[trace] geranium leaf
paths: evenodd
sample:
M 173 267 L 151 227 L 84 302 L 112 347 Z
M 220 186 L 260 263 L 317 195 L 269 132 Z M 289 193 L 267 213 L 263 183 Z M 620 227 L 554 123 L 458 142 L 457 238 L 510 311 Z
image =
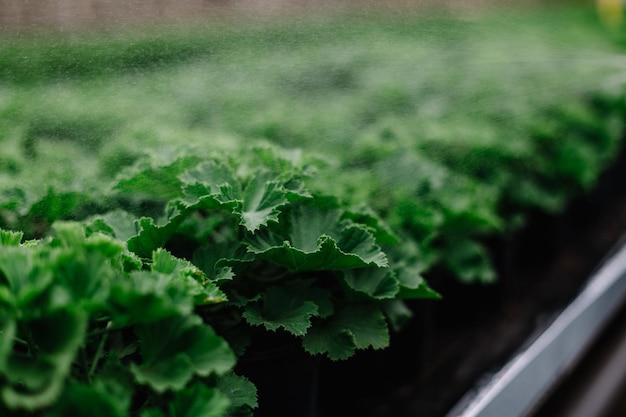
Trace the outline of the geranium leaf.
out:
M 196 299 L 196 304 L 216 303 L 226 301 L 227 299 L 226 295 L 218 288 L 216 284 L 208 279 L 201 270 L 188 261 L 175 257 L 167 251 L 163 249 L 157 249 L 153 254 L 152 270 L 158 272 L 171 275 L 177 277 L 187 288 L 188 293 Z
M 32 334 L 33 341 L 37 346 L 40 353 L 51 356 L 68 353 L 72 355 L 75 351 L 82 343 L 85 336 L 87 321 L 87 315 L 80 309 L 73 306 L 70 306 L 56 311 L 49 312 L 44 316 L 28 323 Z
M 486 283 L 492 283 L 496 278 L 496 274 L 488 254 L 485 248 L 475 241 L 470 239 L 454 239 L 446 246 L 444 261 L 446 266 L 463 282 L 472 282 L 476 281 Z
M 306 351 L 314 355 L 323 354 L 332 360 L 343 360 L 352 356 L 356 349 L 354 338 L 350 331 L 333 325 L 332 323 L 323 323 L 310 329 L 303 340 L 303 345 Z
M 285 221 L 287 223 L 283 230 L 276 232 L 265 230 L 260 231 L 249 238 L 247 243 L 250 251 L 260 257 L 281 265 L 285 266 L 294 271 L 319 270 L 338 270 L 374 266 L 387 266 L 387 259 L 366 226 L 359 225 L 348 221 L 340 221 L 341 211 L 336 209 L 328 209 L 321 207 L 316 207 L 313 202 L 299 205 L 291 210 Z
M 4 283 L 8 287 L 8 291 L 12 296 L 11 303 L 18 307 L 23 307 L 32 302 L 46 291 L 53 281 L 54 277 L 51 269 L 45 267 L 36 257 L 36 251 L 20 246 L 11 246 L 3 248 L 0 252 L 0 284 Z
M 289 203 L 286 197 L 287 193 L 281 182 L 275 180 L 271 180 L 271 175 L 255 175 L 244 190 L 243 199 L 243 203 L 241 211 L 241 224 L 248 230 L 252 232 L 256 231 L 260 226 L 267 225 L 268 221 L 278 222 L 279 208 Z
M 319 310 L 317 305 L 313 302 L 297 296 L 287 289 L 280 287 L 270 287 L 263 295 L 262 301 L 248 305 L 243 315 L 248 322 L 253 325 L 262 325 L 269 330 L 274 331 L 282 328 L 291 333 L 298 336 L 304 335 L 311 324 L 311 317 L 318 315 Z
M 389 335 L 388 328 L 383 315 L 376 305 L 364 303 L 347 305 L 326 321 L 311 328 L 303 340 L 303 345 L 308 352 L 314 354 L 325 354 L 332 360 L 346 359 L 352 355 L 356 349 L 364 349 L 370 347 L 380 349 L 389 346 Z
M 195 251 L 192 259 L 193 263 L 201 269 L 208 279 L 216 282 L 233 279 L 234 274 L 231 266 L 221 266 L 219 261 L 238 258 L 237 252 L 241 245 L 239 242 L 228 242 L 224 243 L 216 243 L 204 246 Z
M 400 287 L 397 279 L 391 268 L 362 268 L 360 269 L 348 270 L 344 272 L 344 282 L 352 289 L 358 292 L 365 294 L 371 298 L 376 299 L 389 299 L 394 297 L 398 292 Z
M 215 202 L 211 205 L 218 206 L 223 204 L 233 207 L 233 203 L 242 201 L 242 192 L 240 184 L 231 168 L 223 164 L 219 164 L 213 161 L 205 161 L 190 169 L 181 174 L 179 178 L 183 185 L 184 203 L 190 206 L 195 205 L 205 200 Z
M 128 240 L 128 249 L 143 258 L 150 258 L 153 251 L 164 246 L 167 241 L 175 231 L 176 229 L 184 219 L 186 214 L 176 211 L 169 215 L 164 224 L 160 225 L 155 224 L 154 219 L 147 217 L 143 217 L 136 221 L 136 226 L 137 234 Z
M 229 372 L 219 377 L 217 381 L 217 387 L 219 391 L 226 395 L 230 401 L 230 409 L 245 406 L 252 408 L 258 407 L 257 392 L 255 385 L 245 377 L 237 375 L 233 372 Z
M 163 200 L 167 200 L 179 197 L 181 194 L 181 182 L 178 177 L 192 164 L 198 161 L 197 157 L 191 156 L 184 157 L 174 157 L 167 161 L 153 165 L 151 165 L 145 161 L 138 165 L 128 172 L 124 173 L 115 186 L 114 189 L 122 193 L 131 194 L 137 196 L 147 195 L 152 198 L 158 198 Z M 153 158 L 150 162 L 155 162 Z
M 23 233 L 21 232 L 5 230 L 0 229 L 0 247 L 17 246 L 19 245 L 23 237 Z
M 76 211 L 77 208 L 89 198 L 86 194 L 70 191 L 65 192 L 49 187 L 46 194 L 30 206 L 26 217 L 44 219 L 49 223 L 66 218 Z
M 220 417 L 224 415 L 230 405 L 229 398 L 216 389 L 205 386 L 199 383 L 197 383 L 188 388 L 176 393 L 174 399 L 169 408 L 171 417 Z
M 408 299 L 415 298 L 440 299 L 441 295 L 431 288 L 421 274 L 419 268 L 414 268 L 407 267 L 398 269 L 396 275 L 400 284 L 400 289 L 397 295 L 397 298 Z
M 89 233 L 102 232 L 110 235 L 122 241 L 126 242 L 132 237 L 137 235 L 136 218 L 132 214 L 122 210 L 115 210 L 104 214 L 93 217 L 87 225 L 86 228 Z
M 408 321 L 413 317 L 413 313 L 405 304 L 402 300 L 391 300 L 384 302 L 381 306 L 386 317 L 392 329 L 397 332 L 401 330 Z
M 188 357 L 183 354 L 176 354 L 163 361 L 158 361 L 154 364 L 138 366 L 131 363 L 131 371 L 139 384 L 150 385 L 156 392 L 163 392 L 169 389 L 177 390 L 182 389 L 193 376 L 193 367 Z
M 272 262 L 286 267 L 293 271 L 341 270 L 371 266 L 368 262 L 358 255 L 353 253 L 345 253 L 337 246 L 337 242 L 331 236 L 320 236 L 315 250 L 311 252 L 306 252 L 298 248 L 291 246 L 290 242 L 286 241 L 279 245 L 272 245 L 272 240 L 265 240 L 260 234 L 255 236 L 248 241 L 250 250 L 258 256 Z
M 187 286 L 169 275 L 151 271 L 133 271 L 126 280 L 117 280 L 111 288 L 110 309 L 115 322 L 119 325 L 135 323 L 150 323 L 165 318 L 181 314 L 185 315 L 190 314 L 193 308 L 193 301 L 192 296 L 188 291 Z
M 63 388 L 64 376 L 58 372 L 57 367 L 51 358 L 40 358 L 36 359 L 20 356 L 9 357 L 5 368 L 0 371 L 6 377 L 7 381 L 0 389 L 0 394 L 4 405 L 10 409 L 22 408 L 28 410 L 34 410 L 48 406 L 56 401 Z
M 217 336 L 211 327 L 204 325 L 198 316 L 188 316 L 166 319 L 152 324 L 137 326 L 136 332 L 141 342 L 141 351 L 142 361 L 141 365 L 132 364 L 131 370 L 139 382 L 149 385 L 158 392 L 162 392 L 168 389 L 182 389 L 193 375 L 206 376 L 213 374 L 223 374 L 230 370 L 235 364 L 235 356 L 231 349 L 221 337 Z
M 11 408 L 22 408 L 33 410 L 52 404 L 61 392 L 66 377 L 69 372 L 77 350 L 82 344 L 85 338 L 87 323 L 87 316 L 79 309 L 71 306 L 64 309 L 59 309 L 28 323 L 33 337 L 33 343 L 38 350 L 37 358 L 11 353 L 5 363 L 1 364 L 0 372 L 8 382 L 2 389 L 1 394 L 6 405 Z
M 121 391 L 115 396 L 91 386 L 75 383 L 68 386 L 59 400 L 55 405 L 51 411 L 45 414 L 46 417 L 64 417 L 68 416 L 85 417 L 125 417 L 128 411 L 117 404 L 127 404 L 130 397 L 130 392 L 126 393 Z M 120 398 L 119 394 L 122 394 L 125 398 Z
M 364 261 L 367 265 L 372 266 L 384 267 L 388 266 L 388 262 L 386 256 L 377 244 L 373 236 L 365 226 L 354 224 L 344 225 L 345 226 L 341 229 L 340 236 L 337 242 L 339 248 L 346 253 L 354 254 Z

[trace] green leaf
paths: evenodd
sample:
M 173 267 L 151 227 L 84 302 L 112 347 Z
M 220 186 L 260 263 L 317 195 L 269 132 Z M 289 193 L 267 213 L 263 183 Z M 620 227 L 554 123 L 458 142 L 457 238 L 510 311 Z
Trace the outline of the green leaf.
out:
M 337 242 L 338 247 L 344 252 L 354 254 L 367 263 L 368 266 L 373 266 L 384 267 L 388 266 L 388 262 L 386 256 L 377 244 L 369 229 L 364 226 L 353 224 L 349 224 L 342 228 L 340 236 Z
M 136 166 L 129 172 L 124 173 L 122 177 L 115 186 L 114 189 L 122 193 L 138 196 L 147 196 L 153 198 L 164 200 L 168 200 L 180 197 L 181 193 L 181 182 L 178 177 L 192 164 L 197 163 L 198 158 L 194 156 L 175 156 L 167 158 L 170 160 L 161 163 L 155 163 L 155 160 L 149 161 L 144 161 L 140 164 Z M 151 161 L 155 165 L 150 165 Z
M 137 229 L 135 221 L 136 217 L 126 211 L 117 209 L 98 216 L 94 216 L 86 226 L 88 234 L 99 232 L 108 234 L 122 241 L 126 242 L 132 237 L 137 235 Z
M 392 265 L 398 281 L 400 285 L 400 289 L 396 297 L 401 299 L 418 298 L 427 298 L 436 299 L 441 298 L 439 294 L 430 288 L 423 277 L 424 272 L 431 268 L 436 258 L 434 249 L 425 244 L 424 247 L 420 247 L 417 242 L 408 237 L 404 237 L 402 243 L 391 248 L 390 255 L 392 259 Z
M 89 311 L 104 308 L 108 299 L 110 286 L 119 276 L 120 272 L 113 269 L 108 258 L 95 251 L 79 250 L 83 248 L 77 248 L 60 250 L 52 253 L 50 268 L 54 268 L 55 284 L 61 286 L 72 298 L 67 301 L 79 304 Z
M 48 312 L 45 316 L 28 322 L 32 339 L 41 354 L 57 357 L 59 355 L 69 354 L 71 356 L 75 351 L 83 342 L 85 336 L 87 323 L 87 315 L 80 309 L 73 306 L 69 306 L 52 312 Z
M 338 270 L 358 268 L 370 266 L 372 265 L 357 254 L 343 252 L 338 246 L 336 241 L 331 236 L 320 236 L 315 250 L 311 252 L 306 252 L 298 248 L 292 246 L 289 241 L 284 241 L 280 246 L 274 237 L 267 239 L 258 234 L 248 241 L 250 250 L 261 258 L 266 259 L 272 262 L 286 267 L 293 271 L 305 271 Z M 385 259 L 382 255 L 380 259 Z
M 259 231 L 249 238 L 247 242 L 249 250 L 262 258 L 286 267 L 293 271 L 336 270 L 358 268 L 370 266 L 387 266 L 387 259 L 367 227 L 347 221 L 340 221 L 342 211 L 335 208 L 337 204 L 326 199 L 305 201 L 292 208 L 282 221 L 283 229 L 277 232 L 266 229 Z
M 352 289 L 358 292 L 365 294 L 371 298 L 376 299 L 389 299 L 395 297 L 399 290 L 399 283 L 393 271 L 389 268 L 362 268 L 358 269 L 348 270 L 344 272 L 344 282 Z
M 60 374 L 51 358 L 40 358 L 36 359 L 15 355 L 10 357 L 4 369 L 0 371 L 6 377 L 7 383 L 0 388 L 0 395 L 3 403 L 10 409 L 17 409 L 36 410 L 50 405 L 56 401 L 63 389 L 64 375 Z
M 238 257 L 237 253 L 241 245 L 239 242 L 225 242 L 223 243 L 214 243 L 203 246 L 194 252 L 192 259 L 193 264 L 199 267 L 203 272 L 207 278 L 215 282 L 230 280 L 234 278 L 232 267 L 219 265 L 221 260 L 231 260 Z
M 240 224 L 244 226 L 248 231 L 253 232 L 265 225 L 270 221 L 278 222 L 279 208 L 289 203 L 287 197 L 287 191 L 281 182 L 274 180 L 270 180 L 271 176 L 267 174 L 259 174 L 254 176 L 245 189 L 243 194 L 242 219 Z
M 164 249 L 158 249 L 153 254 L 152 270 L 160 273 L 172 275 L 178 277 L 182 284 L 187 287 L 187 291 L 196 301 L 196 305 L 223 302 L 227 300 L 227 296 L 219 289 L 217 285 L 208 279 L 201 270 L 188 261 L 175 257 Z
M 88 386 L 83 384 L 73 383 L 66 388 L 58 402 L 51 411 L 45 414 L 46 417 L 64 417 L 68 416 L 85 417 L 125 417 L 127 413 L 126 407 L 120 407 L 119 403 L 128 405 L 130 398 L 130 392 L 126 393 L 122 391 L 117 393 L 124 397 L 114 396 L 97 387 Z
M 192 295 L 188 290 L 188 286 L 171 276 L 151 271 L 133 271 L 126 280 L 119 280 L 112 285 L 110 292 L 110 310 L 117 325 L 121 325 L 137 323 L 150 323 L 161 319 L 178 315 L 186 315 L 190 314 L 194 306 Z
M 270 287 L 263 295 L 263 300 L 259 303 L 249 304 L 243 314 L 243 316 L 251 325 L 263 325 L 267 329 L 271 331 L 277 331 L 280 327 L 297 336 L 301 336 L 305 334 L 307 330 L 311 325 L 311 317 L 318 315 L 319 310 L 316 304 L 301 297 L 294 297 L 294 293 L 283 287 Z
M 312 355 L 325 354 L 330 360 L 344 360 L 354 355 L 356 348 L 354 338 L 350 331 L 327 323 L 325 323 L 311 328 L 303 340 L 303 345 L 306 351 Z
M 1 390 L 2 399 L 9 408 L 21 408 L 33 410 L 47 406 L 53 403 L 61 392 L 66 377 L 69 373 L 77 351 L 85 339 L 87 324 L 87 315 L 78 308 L 68 307 L 50 313 L 38 319 L 27 323 L 32 339 L 32 343 L 37 352 L 37 357 L 31 357 L 16 353 L 11 354 L 0 370 L 8 382 Z
M 26 217 L 33 218 L 43 219 L 49 223 L 66 218 L 72 214 L 78 207 L 88 199 L 85 194 L 74 192 L 62 192 L 49 187 L 45 196 L 42 197 L 30 207 Z
M 396 275 L 400 284 L 400 290 L 396 298 L 408 299 L 417 298 L 436 299 L 440 299 L 441 295 L 431 288 L 422 276 L 420 272 L 420 268 L 414 268 L 407 267 L 403 268 L 398 268 Z
M 348 221 L 340 221 L 341 211 L 339 210 L 316 207 L 313 202 L 300 205 L 291 211 L 286 219 L 286 230 L 280 233 L 263 230 L 250 237 L 247 242 L 249 250 L 258 256 L 280 265 L 285 266 L 293 271 L 332 270 L 349 269 L 372 266 L 387 267 L 387 259 L 366 226 L 359 225 Z
M 387 347 L 389 343 L 389 334 L 387 325 L 384 317 L 376 304 L 362 303 L 347 305 L 326 321 L 311 328 L 303 340 L 303 345 L 310 354 L 325 354 L 332 360 L 345 359 L 353 355 L 356 349 L 364 349 L 368 348 L 379 349 Z
M 454 239 L 446 248 L 444 261 L 446 266 L 463 282 L 472 282 L 476 281 L 484 283 L 491 283 L 495 281 L 496 275 L 487 252 L 485 248 L 473 240 L 467 239 Z
M 242 191 L 240 183 L 236 178 L 233 170 L 224 164 L 219 164 L 214 161 L 205 161 L 190 169 L 181 174 L 179 178 L 183 185 L 184 203 L 188 206 L 196 205 L 199 203 L 208 203 L 209 207 L 216 208 L 223 206 L 234 208 L 237 202 L 242 201 Z
M 217 387 L 219 391 L 227 396 L 230 401 L 230 409 L 245 406 L 255 408 L 258 406 L 257 391 L 253 383 L 245 377 L 237 375 L 233 372 L 229 372 L 219 377 L 217 381 Z
M 139 366 L 132 364 L 130 369 L 139 384 L 149 385 L 156 391 L 161 393 L 167 390 L 178 390 L 183 388 L 193 376 L 193 366 L 189 358 L 183 354 L 175 354 L 164 360 L 158 361 L 152 364 Z
M 86 236 L 84 228 L 79 222 L 57 221 L 52 226 L 53 234 L 63 247 L 67 247 L 74 248 L 82 246 L 82 245 L 85 240 Z
M 391 327 L 396 332 L 400 331 L 413 316 L 413 312 L 406 305 L 402 300 L 388 300 L 381 305 L 385 316 Z
M 399 239 L 387 224 L 368 206 L 360 207 L 357 210 L 347 210 L 341 218 L 353 220 L 356 223 L 368 226 L 374 233 L 377 242 L 382 244 L 393 245 L 398 243 Z
M 162 392 L 168 389 L 177 390 L 183 388 L 193 375 L 206 376 L 213 374 L 223 374 L 230 370 L 235 365 L 235 356 L 231 349 L 221 337 L 217 336 L 211 327 L 204 325 L 199 316 L 188 316 L 186 317 L 175 317 L 151 324 L 138 326 L 136 332 L 141 342 L 141 351 L 142 361 L 141 365 L 131 364 L 131 370 L 139 383 L 150 385 L 156 392 Z
M 20 246 L 3 248 L 0 252 L 0 289 L 3 284 L 7 286 L 8 290 L 12 297 L 11 303 L 17 307 L 22 308 L 32 303 L 47 290 L 52 283 L 54 278 L 52 270 L 40 260 L 37 257 L 36 251 L 26 247 Z M 26 308 L 25 312 L 29 312 Z
M 5 230 L 0 229 L 0 247 L 15 246 L 19 245 L 23 237 L 23 233 L 21 232 Z
M 156 225 L 154 219 L 147 217 L 143 217 L 136 221 L 136 226 L 137 234 L 128 240 L 128 249 L 143 258 L 150 258 L 153 251 L 164 246 L 167 241 L 173 234 L 186 216 L 187 212 L 181 212 L 172 207 L 162 225 Z
M 176 393 L 169 409 L 171 417 L 220 417 L 224 415 L 230 405 L 229 398 L 217 390 L 197 383 L 188 388 Z

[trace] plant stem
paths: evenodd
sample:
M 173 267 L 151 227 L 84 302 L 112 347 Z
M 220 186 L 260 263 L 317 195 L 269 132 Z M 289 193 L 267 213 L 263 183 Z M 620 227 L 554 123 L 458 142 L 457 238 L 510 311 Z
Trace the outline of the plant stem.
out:
M 102 353 L 108 337 L 109 331 L 112 325 L 112 321 L 109 321 L 106 326 L 104 334 L 103 334 L 94 357 L 90 368 L 88 374 L 89 379 L 93 374 L 97 368 L 98 363 L 102 355 Z

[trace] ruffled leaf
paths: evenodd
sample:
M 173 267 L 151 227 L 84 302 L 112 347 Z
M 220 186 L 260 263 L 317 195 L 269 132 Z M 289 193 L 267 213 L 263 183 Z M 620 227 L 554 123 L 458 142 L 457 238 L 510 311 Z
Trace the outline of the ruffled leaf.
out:
M 253 325 L 264 325 L 268 330 L 275 331 L 281 328 L 297 336 L 301 336 L 305 334 L 307 330 L 311 325 L 311 317 L 318 315 L 319 310 L 317 305 L 313 302 L 305 299 L 302 296 L 298 297 L 292 292 L 287 289 L 280 287 L 271 287 L 264 293 L 262 302 L 248 305 L 243 315 L 248 322 Z
M 227 396 L 230 401 L 230 409 L 247 406 L 246 407 L 254 408 L 258 407 L 257 390 L 254 384 L 245 377 L 237 375 L 232 372 L 230 372 L 218 378 L 217 385 L 218 390 Z
M 53 403 L 61 393 L 65 379 L 69 372 L 77 350 L 83 343 L 86 335 L 87 317 L 82 310 L 70 306 L 49 313 L 45 316 L 28 323 L 32 337 L 32 343 L 37 352 L 37 356 L 27 356 L 15 353 L 10 354 L 5 362 L 1 364 L 0 373 L 7 379 L 7 384 L 2 387 L 1 392 L 2 399 L 9 408 L 21 408 L 33 410 L 47 406 Z
M 176 257 L 163 249 L 158 249 L 153 254 L 153 262 L 151 267 L 153 271 L 176 276 L 187 288 L 188 293 L 196 299 L 196 304 L 219 303 L 227 300 L 227 296 L 219 289 L 217 285 L 208 279 L 201 270 L 188 261 Z
M 176 393 L 172 402 L 169 408 L 170 413 L 170 417 L 222 417 L 230 406 L 229 398 L 218 390 L 197 383 L 188 388 Z
M 360 293 L 364 294 L 373 299 L 389 299 L 394 297 L 398 292 L 400 287 L 397 278 L 391 269 L 387 268 L 363 268 L 359 269 L 349 270 L 344 272 L 344 282 L 352 289 Z
M 147 196 L 151 198 L 156 198 L 164 201 L 180 197 L 181 193 L 181 182 L 178 177 L 192 164 L 198 161 L 197 157 L 189 156 L 183 157 L 173 156 L 170 160 L 163 163 L 152 165 L 145 162 L 136 166 L 131 170 L 123 174 L 114 188 L 119 192 L 136 196 Z
M 237 202 L 242 200 L 242 190 L 239 181 L 235 178 L 235 174 L 228 166 L 211 161 L 206 161 L 199 164 L 194 168 L 186 170 L 180 177 L 184 196 L 183 201 L 186 205 L 191 206 L 204 202 L 205 206 L 216 208 L 222 205 L 233 208 Z
M 242 219 L 241 223 L 247 230 L 253 232 L 266 225 L 270 221 L 278 222 L 279 208 L 289 203 L 287 196 L 287 192 L 280 181 L 271 180 L 269 175 L 255 175 L 244 190 L 241 214 Z
M 137 235 L 137 229 L 135 221 L 136 217 L 126 211 L 120 210 L 115 210 L 101 215 L 95 216 L 86 224 L 86 229 L 89 234 L 97 232 L 108 234 L 122 241 L 126 242 L 132 237 Z
M 156 224 L 153 218 L 143 217 L 136 221 L 136 235 L 128 240 L 128 249 L 143 258 L 150 258 L 153 251 L 164 246 L 167 241 L 174 233 L 178 227 L 186 217 L 186 213 L 180 211 L 174 207 L 170 207 L 170 211 L 162 224 Z
M 142 361 L 141 365 L 131 364 L 131 370 L 139 383 L 150 385 L 156 392 L 162 392 L 168 389 L 178 390 L 184 387 L 193 375 L 206 376 L 213 374 L 221 375 L 232 369 L 235 363 L 235 355 L 225 341 L 215 333 L 211 327 L 204 325 L 199 316 L 189 316 L 185 317 L 175 317 L 151 324 L 138 326 L 135 331 L 141 342 L 141 351 Z
M 32 303 L 47 290 L 52 283 L 54 278 L 52 270 L 42 263 L 38 261 L 35 251 L 21 246 L 12 246 L 3 248 L 0 252 L 0 288 L 7 288 L 3 292 L 8 301 L 17 308 L 22 308 L 27 306 Z M 24 311 L 28 312 L 27 307 Z
M 476 281 L 484 283 L 490 283 L 494 282 L 496 278 L 496 274 L 486 249 L 478 243 L 470 239 L 453 239 L 446 248 L 444 262 L 447 267 L 463 282 L 467 283 Z
M 280 265 L 285 266 L 293 271 L 330 270 L 337 270 L 376 266 L 382 267 L 387 266 L 387 259 L 367 227 L 349 222 L 340 220 L 341 211 L 337 210 L 327 210 L 316 207 L 311 204 L 301 205 L 290 212 L 285 230 L 278 233 L 265 230 L 252 236 L 247 242 L 249 250 L 258 256 Z
M 149 271 L 133 271 L 126 280 L 119 280 L 111 287 L 110 306 L 111 313 L 116 324 L 121 325 L 137 323 L 150 323 L 161 319 L 178 315 L 187 315 L 191 313 L 194 305 L 192 296 L 189 292 L 186 285 L 170 275 Z
M 23 233 L 14 231 L 4 230 L 0 229 L 0 247 L 17 246 L 19 245 L 23 237 Z
M 389 343 L 389 332 L 384 316 L 376 306 L 371 304 L 353 304 L 346 306 L 326 321 L 311 328 L 303 340 L 303 346 L 310 354 L 324 354 L 333 360 L 346 359 L 354 354 L 357 349 L 365 349 L 370 347 L 374 349 L 381 349 L 387 347 Z

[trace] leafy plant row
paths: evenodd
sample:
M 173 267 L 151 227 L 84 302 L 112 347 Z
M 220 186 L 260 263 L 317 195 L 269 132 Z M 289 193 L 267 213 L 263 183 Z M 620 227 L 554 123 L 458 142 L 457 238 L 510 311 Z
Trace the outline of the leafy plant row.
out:
M 268 339 L 290 339 L 310 354 L 340 360 L 360 350 L 385 348 L 391 330 L 400 329 L 412 313 L 401 300 L 440 297 L 423 279 L 435 269 L 446 269 L 451 280 L 491 282 L 498 278 L 483 240 L 516 232 L 535 211 L 558 213 L 573 197 L 590 190 L 621 148 L 625 113 L 623 89 L 607 89 L 598 79 L 613 74 L 611 55 L 595 67 L 571 65 L 556 73 L 542 46 L 554 36 L 548 55 L 561 45 L 552 25 L 535 16 L 518 30 L 538 30 L 550 35 L 528 46 L 534 66 L 476 67 L 479 63 L 511 60 L 516 47 L 493 22 L 476 26 L 448 17 L 435 20 L 355 20 L 339 29 L 319 23 L 299 31 L 254 29 L 251 43 L 248 32 L 128 41 L 97 39 L 101 56 L 91 47 L 96 38 L 49 47 L 12 40 L 0 49 L 7 99 L 0 102 L 0 180 L 0 415 L 248 416 L 258 404 L 254 386 L 237 367 L 242 357 Z M 580 34 L 582 63 L 599 33 L 585 16 L 573 13 L 568 35 Z M 474 68 L 471 78 L 459 68 Z

